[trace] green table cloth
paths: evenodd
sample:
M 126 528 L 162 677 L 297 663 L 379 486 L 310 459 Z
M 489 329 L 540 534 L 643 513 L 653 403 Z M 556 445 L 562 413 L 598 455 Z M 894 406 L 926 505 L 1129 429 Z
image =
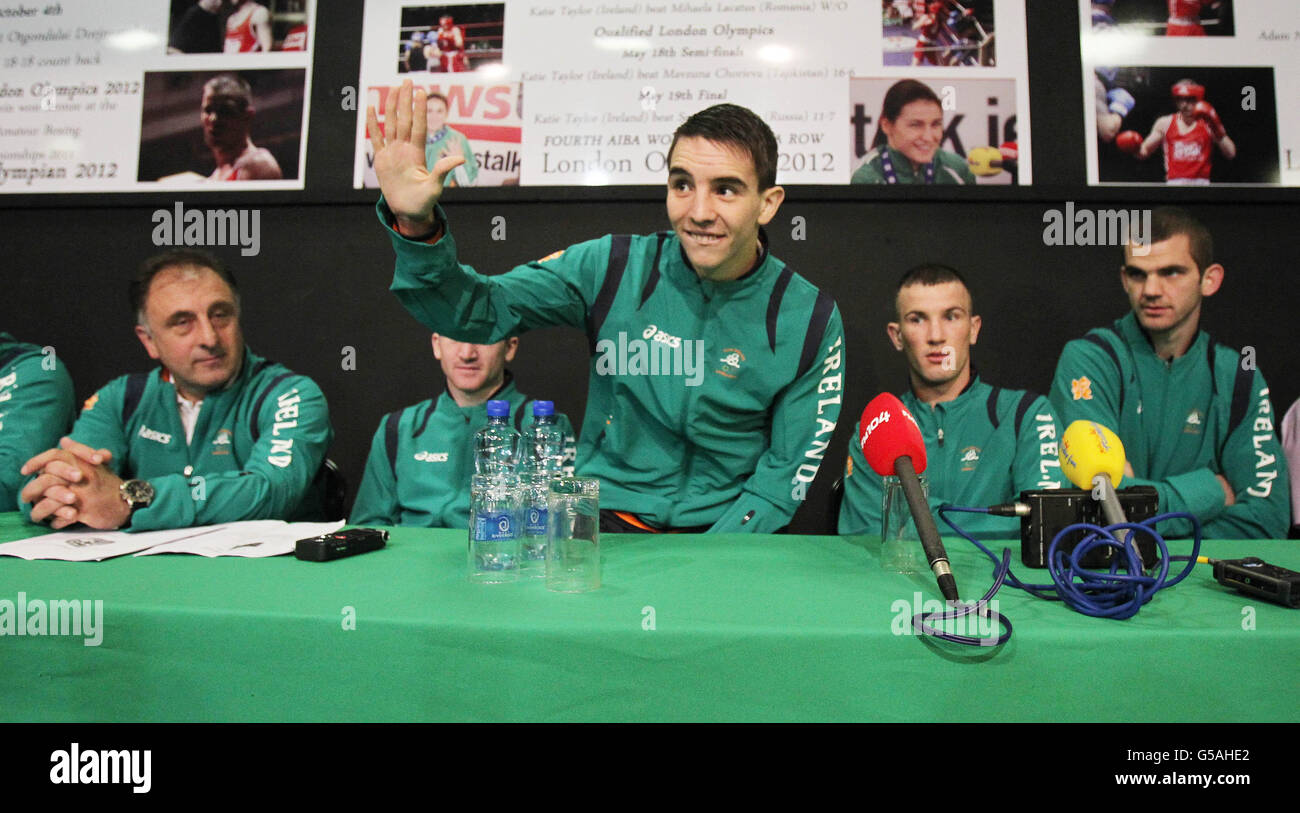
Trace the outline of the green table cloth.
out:
M 0 720 L 22 721 L 1300 721 L 1295 667 L 1300 661 L 1300 612 L 1248 598 L 1218 586 L 1205 564 L 1126 621 L 1094 619 L 1005 586 L 997 598 L 1016 631 L 1003 648 L 960 647 L 906 635 L 911 604 L 940 598 L 929 573 L 907 576 L 882 572 L 869 539 L 793 536 L 602 536 L 603 587 L 588 594 L 551 594 L 540 580 L 480 587 L 466 580 L 466 535 L 464 531 L 393 529 L 388 548 L 336 562 L 157 555 L 79 564 L 0 557 L 0 601 L 102 600 L 102 641 L 87 647 L 83 636 L 0 635 Z M 947 541 L 962 596 L 976 598 L 991 581 L 991 563 L 966 542 Z M 1283 541 L 1215 542 L 1202 549 L 1211 556 L 1255 555 L 1300 570 L 1300 548 Z M 19 538 L 32 532 L 12 514 L 0 517 L 0 540 Z M 1045 572 L 1015 566 L 1022 579 L 1046 581 Z M 1172 543 L 1176 554 L 1190 550 L 1186 540 Z

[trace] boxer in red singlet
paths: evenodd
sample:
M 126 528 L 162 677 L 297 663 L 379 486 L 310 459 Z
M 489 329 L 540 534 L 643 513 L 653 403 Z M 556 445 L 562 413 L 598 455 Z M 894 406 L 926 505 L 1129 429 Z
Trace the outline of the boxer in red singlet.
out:
M 1168 16 L 1166 31 L 1166 36 L 1206 36 L 1205 27 L 1201 24 L 1202 15 L 1206 9 L 1216 9 L 1220 4 L 1220 0 L 1167 0 Z
M 1216 110 L 1205 98 L 1205 87 L 1190 79 L 1182 79 L 1170 88 L 1178 112 L 1157 118 L 1149 135 L 1143 141 L 1137 132 L 1130 130 L 1116 136 L 1115 143 L 1120 149 L 1133 154 L 1140 159 L 1146 159 L 1160 149 L 1164 154 L 1167 182 L 1173 184 L 1208 184 L 1210 180 L 1214 147 L 1230 161 L 1236 154 L 1235 144 L 1229 136 Z
M 439 20 L 440 26 L 433 34 L 435 38 L 434 47 L 437 57 L 440 61 L 442 70 L 446 72 L 463 72 L 469 70 L 465 54 L 465 45 L 463 28 L 455 25 L 453 18 L 449 15 L 444 15 Z
M 250 0 L 235 0 L 232 11 L 226 19 L 224 53 L 269 52 L 272 46 L 272 38 L 269 12 L 266 7 Z
M 255 110 L 251 102 L 251 89 L 243 79 L 231 74 L 223 74 L 210 79 L 204 86 L 201 108 L 201 120 L 205 144 L 211 149 L 217 165 L 209 180 L 223 181 L 238 180 L 277 180 L 283 177 L 277 161 L 269 151 L 255 146 L 249 136 L 252 120 Z

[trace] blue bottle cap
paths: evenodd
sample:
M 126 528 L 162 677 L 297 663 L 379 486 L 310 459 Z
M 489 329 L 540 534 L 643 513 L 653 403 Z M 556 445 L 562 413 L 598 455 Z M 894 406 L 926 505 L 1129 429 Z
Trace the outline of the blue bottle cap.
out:
M 534 417 L 541 417 L 554 415 L 554 405 L 552 401 L 539 400 L 533 402 L 533 413 Z
M 510 413 L 510 401 L 493 399 L 487 402 L 487 415 L 490 417 L 508 417 Z

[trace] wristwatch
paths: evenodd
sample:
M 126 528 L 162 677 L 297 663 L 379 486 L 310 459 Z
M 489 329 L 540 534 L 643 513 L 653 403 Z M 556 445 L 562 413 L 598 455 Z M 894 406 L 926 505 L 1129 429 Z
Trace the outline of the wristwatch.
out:
M 151 503 L 155 496 L 155 490 L 151 483 L 145 480 L 137 479 L 123 481 L 120 487 L 120 494 L 127 504 L 131 513 L 140 508 L 148 507 Z

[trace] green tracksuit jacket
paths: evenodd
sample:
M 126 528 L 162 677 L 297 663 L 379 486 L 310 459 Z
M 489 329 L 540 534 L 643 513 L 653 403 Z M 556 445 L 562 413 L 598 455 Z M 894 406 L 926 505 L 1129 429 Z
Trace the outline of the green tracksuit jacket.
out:
M 818 469 L 839 415 L 844 373 L 843 328 L 835 301 L 768 253 L 746 277 L 726 283 L 703 282 L 688 264 L 676 235 L 610 235 L 580 244 L 498 276 L 483 276 L 457 262 L 455 241 L 449 231 L 434 245 L 411 242 L 389 229 L 397 260 L 392 289 L 410 312 L 428 328 L 469 342 L 488 343 L 544 325 L 569 325 L 586 331 L 592 357 L 586 413 L 578 447 L 578 473 L 601 480 L 600 507 L 631 512 L 658 526 L 683 527 L 706 525 L 716 532 L 772 532 L 787 525 Z M 381 200 L 378 216 L 387 225 L 391 216 Z
M 71 426 L 75 413 L 73 384 L 65 368 L 55 353 L 44 354 L 39 346 L 17 342 L 10 334 L 0 332 L 0 511 L 22 510 L 18 496 L 21 489 L 31 478 L 19 475 L 21 465 L 38 453 L 54 447 Z
M 1101 328 L 1067 344 L 1058 363 L 1051 398 L 1065 426 L 1078 419 L 1094 420 L 1116 431 L 1137 478 L 1125 478 L 1120 485 L 1153 485 L 1158 491 L 1160 512 L 1186 511 L 1199 517 L 1206 538 L 1285 538 L 1289 521 L 1289 480 L 1281 446 L 1274 432 L 1274 414 L 1264 377 L 1235 350 L 1215 343 L 1201 330 L 1187 352 L 1168 364 L 1158 357 L 1132 312 L 1110 326 Z M 1190 536 L 1190 522 L 1164 522 L 1158 527 L 1165 536 Z M 1228 508 L 1215 474 L 1224 474 L 1235 492 L 1236 504 Z
M 976 180 L 965 159 L 955 153 L 941 149 L 936 152 L 935 160 L 935 180 L 935 185 L 976 184 Z M 851 184 L 886 184 L 881 158 L 881 151 L 889 148 L 883 144 L 868 153 L 865 161 L 851 176 Z M 899 184 L 924 184 L 924 174 L 914 172 L 911 161 L 896 151 L 891 154 L 892 161 Z
M 460 407 L 446 390 L 440 396 L 386 415 L 375 432 L 361 484 L 349 519 L 353 525 L 401 525 L 468 529 L 469 524 L 470 482 L 474 467 L 473 437 L 476 432 L 487 424 L 486 403 L 470 407 Z M 509 380 L 490 398 L 510 401 L 512 424 L 521 431 L 533 423 L 532 404 Z M 572 475 L 575 450 L 572 426 L 565 415 L 557 413 L 557 425 L 566 433 L 566 472 Z
M 1047 398 L 1033 393 L 992 387 L 976 375 L 956 399 L 932 406 L 922 403 L 910 391 L 900 397 L 918 422 L 926 445 L 930 505 L 941 532 L 952 533 L 938 517 L 937 508 L 944 502 L 967 507 L 983 507 L 1012 501 L 1024 490 L 1060 488 L 1063 483 L 1057 449 L 1062 429 Z M 882 517 L 882 478 L 869 467 L 860 448 L 860 424 L 851 436 L 844 480 L 844 494 L 839 519 L 840 534 L 881 534 Z M 957 524 L 978 538 L 1019 538 L 1019 519 L 958 512 L 951 515 Z
M 310 487 L 321 466 L 333 434 L 326 402 L 317 384 L 247 350 L 240 373 L 227 389 L 207 394 L 202 403 L 191 443 L 187 446 L 173 385 L 161 375 L 162 370 L 122 376 L 110 381 L 88 400 L 70 436 L 94 448 L 106 448 L 114 454 L 110 464 L 121 478 L 147 479 L 157 491 L 152 504 L 133 513 L 129 530 L 144 531 L 259 519 L 296 519 L 311 510 L 310 500 L 319 498 Z

